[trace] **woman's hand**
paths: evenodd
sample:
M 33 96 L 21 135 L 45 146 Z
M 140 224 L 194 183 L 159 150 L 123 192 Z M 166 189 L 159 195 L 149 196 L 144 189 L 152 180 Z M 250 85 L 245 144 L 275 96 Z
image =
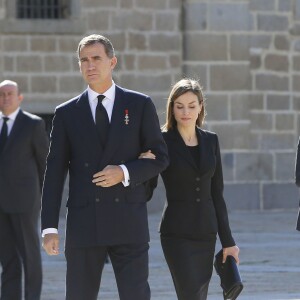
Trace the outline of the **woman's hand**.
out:
M 147 152 L 142 153 L 139 155 L 139 159 L 154 159 L 157 157 L 150 151 L 152 150 L 148 150 Z
M 236 261 L 237 264 L 239 264 L 239 257 L 238 257 L 240 249 L 236 246 L 231 246 L 233 247 L 223 248 L 223 262 L 224 264 L 228 255 L 229 255 L 233 256 Z

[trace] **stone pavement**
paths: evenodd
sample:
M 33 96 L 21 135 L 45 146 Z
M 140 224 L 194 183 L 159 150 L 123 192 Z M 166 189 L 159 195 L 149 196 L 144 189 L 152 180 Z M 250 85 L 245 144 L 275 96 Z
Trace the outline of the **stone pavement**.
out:
M 240 270 L 244 283 L 244 290 L 238 299 L 251 300 L 300 299 L 300 232 L 295 231 L 295 224 L 297 212 L 293 211 L 239 212 L 233 212 L 229 214 L 231 226 L 234 236 L 241 251 L 240 256 L 241 261 Z M 149 222 L 151 234 L 150 253 L 150 275 L 149 279 L 153 300 L 176 300 L 172 281 L 162 254 L 157 228 L 160 218 L 160 213 L 149 214 Z M 63 255 L 49 257 L 43 252 L 44 279 L 42 300 L 64 300 L 64 293 L 65 260 Z M 100 292 L 98 299 L 105 300 L 119 300 L 111 264 L 105 266 Z M 218 275 L 214 271 L 210 286 L 208 300 L 222 300 L 222 295 Z M 61 233 L 64 226 L 64 220 L 61 218 Z M 216 251 L 221 247 L 217 243 Z

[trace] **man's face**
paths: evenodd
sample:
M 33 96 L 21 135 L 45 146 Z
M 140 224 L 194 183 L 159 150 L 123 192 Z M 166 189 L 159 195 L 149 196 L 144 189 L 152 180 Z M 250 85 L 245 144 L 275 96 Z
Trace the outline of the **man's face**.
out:
M 110 85 L 112 80 L 112 72 L 117 62 L 117 57 L 109 58 L 105 52 L 104 46 L 99 43 L 94 44 L 86 46 L 81 49 L 79 56 L 79 64 L 80 70 L 84 79 L 89 85 L 92 89 L 96 90 L 96 88 L 100 86 L 100 87 Z
M 14 85 L 5 85 L 0 87 L 0 110 L 4 115 L 8 115 L 12 113 L 19 107 L 22 100 L 23 100 L 23 96 L 22 95 L 18 93 L 18 87 Z

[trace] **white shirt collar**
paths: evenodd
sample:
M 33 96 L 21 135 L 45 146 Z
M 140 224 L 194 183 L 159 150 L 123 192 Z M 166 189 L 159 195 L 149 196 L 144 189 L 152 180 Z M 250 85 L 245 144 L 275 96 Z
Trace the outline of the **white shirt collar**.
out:
M 102 94 L 108 99 L 106 100 L 110 100 L 114 101 L 115 97 L 115 84 L 113 80 L 112 85 L 107 91 L 106 91 Z M 87 89 L 88 93 L 88 97 L 90 102 L 95 100 L 99 94 L 90 88 L 90 86 L 88 86 Z M 106 99 L 102 100 L 105 101 Z
M 20 107 L 18 107 L 15 111 L 7 116 L 5 116 L 9 118 L 9 120 L 13 120 L 13 122 L 16 118 L 20 110 Z M 5 115 L 1 112 L 0 116 L 1 118 L 1 120 L 4 116 Z
M 103 94 L 105 97 L 102 102 L 102 103 L 106 110 L 108 115 L 109 120 L 111 120 L 112 112 L 115 100 L 116 86 L 114 82 L 112 82 L 112 86 L 106 91 Z M 87 87 L 88 97 L 89 103 L 94 120 L 95 122 L 95 112 L 98 101 L 97 96 L 100 94 L 92 90 L 89 86 Z

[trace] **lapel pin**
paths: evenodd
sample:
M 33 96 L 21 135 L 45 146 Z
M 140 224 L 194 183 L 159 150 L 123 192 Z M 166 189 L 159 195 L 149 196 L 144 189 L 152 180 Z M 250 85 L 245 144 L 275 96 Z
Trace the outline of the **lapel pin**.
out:
M 127 126 L 129 122 L 129 120 L 128 109 L 125 109 L 125 117 L 124 121 Z

